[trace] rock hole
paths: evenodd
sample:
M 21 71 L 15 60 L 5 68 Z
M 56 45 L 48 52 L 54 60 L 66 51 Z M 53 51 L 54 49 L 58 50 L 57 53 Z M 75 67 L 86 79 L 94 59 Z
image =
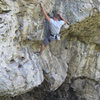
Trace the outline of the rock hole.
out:
M 15 1 L 17 0 L 13 0 L 11 1 Z
M 0 18 L 0 25 L 2 22 L 2 18 Z
M 68 91 L 70 95 L 69 96 L 70 99 L 73 100 L 78 100 L 78 95 L 77 97 L 76 92 L 71 86 Z
M 23 29 L 23 25 L 20 25 L 19 27 L 19 31 L 22 31 Z
M 66 64 L 69 66 L 69 63 Z
M 19 63 L 18 68 L 22 68 L 22 65 L 20 64 Z
M 5 35 L 3 34 L 0 35 L 3 37 L 5 37 Z
M 0 18 L 0 21 L 2 21 L 2 18 Z
M 16 37 L 13 39 L 14 44 L 16 44 L 17 43 L 19 39 Z
M 65 47 L 65 49 L 68 49 L 68 47 Z
M 16 60 L 12 59 L 11 58 L 10 63 L 14 63 L 15 61 Z
M 21 57 L 21 60 L 25 60 L 25 57 Z
M 12 10 L 2 10 L 2 14 L 5 14 L 10 12 Z
M 15 34 L 18 35 L 18 30 L 17 31 L 16 29 Z

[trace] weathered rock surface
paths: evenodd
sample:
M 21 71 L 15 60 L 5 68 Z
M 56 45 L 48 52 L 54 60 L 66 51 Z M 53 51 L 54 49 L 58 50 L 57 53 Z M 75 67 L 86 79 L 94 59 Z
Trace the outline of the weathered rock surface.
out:
M 45 24 L 44 18 L 41 12 L 40 5 L 40 0 L 0 0 L 0 43 L 1 41 L 0 50 L 0 96 L 8 95 L 9 96 L 13 96 L 25 93 L 32 90 L 35 87 L 39 86 L 45 79 L 49 85 L 48 86 L 48 90 L 56 90 L 64 82 L 66 77 L 69 79 L 68 82 L 75 91 L 80 100 L 86 99 L 87 100 L 99 100 L 100 92 L 100 35 L 100 14 L 92 14 L 100 11 L 100 0 L 44 0 L 45 7 L 47 12 L 52 16 L 52 11 L 62 12 L 64 17 L 65 17 L 69 24 L 73 24 L 77 22 L 79 24 L 71 25 L 67 31 L 66 29 L 67 25 L 63 28 L 62 33 L 63 33 L 62 40 L 51 44 L 46 48 L 41 57 L 34 54 L 35 51 L 39 50 L 41 42 L 42 42 L 44 34 Z M 87 19 L 82 22 L 79 22 L 86 18 Z M 88 18 L 88 17 L 93 16 L 94 17 Z M 76 100 L 75 98 L 71 100 Z

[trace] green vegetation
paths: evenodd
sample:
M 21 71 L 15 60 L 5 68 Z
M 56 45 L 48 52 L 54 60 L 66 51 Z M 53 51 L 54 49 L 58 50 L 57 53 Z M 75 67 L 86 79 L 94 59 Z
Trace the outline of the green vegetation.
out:
M 87 18 L 81 22 L 75 23 L 77 24 L 72 25 L 66 30 L 62 31 L 62 34 L 64 34 L 62 37 L 64 38 L 69 36 L 72 37 L 77 37 L 78 40 L 88 43 L 91 43 L 100 44 L 100 13 L 97 13 L 93 14 L 93 16 Z

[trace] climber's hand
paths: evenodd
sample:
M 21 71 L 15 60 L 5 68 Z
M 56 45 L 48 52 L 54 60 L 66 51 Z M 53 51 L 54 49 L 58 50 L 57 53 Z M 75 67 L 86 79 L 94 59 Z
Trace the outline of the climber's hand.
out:
M 61 17 L 62 17 L 62 13 L 57 14 Z
M 40 2 L 40 5 L 43 9 L 44 5 L 43 2 Z
M 64 21 L 64 23 L 65 25 L 67 21 L 65 20 L 61 13 L 59 15 L 60 19 Z

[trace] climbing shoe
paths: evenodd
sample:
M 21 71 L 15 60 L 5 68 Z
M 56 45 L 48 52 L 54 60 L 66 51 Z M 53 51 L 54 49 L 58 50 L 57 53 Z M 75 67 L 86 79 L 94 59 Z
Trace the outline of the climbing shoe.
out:
M 34 52 L 34 54 L 37 54 L 35 55 L 40 56 L 40 52 Z

